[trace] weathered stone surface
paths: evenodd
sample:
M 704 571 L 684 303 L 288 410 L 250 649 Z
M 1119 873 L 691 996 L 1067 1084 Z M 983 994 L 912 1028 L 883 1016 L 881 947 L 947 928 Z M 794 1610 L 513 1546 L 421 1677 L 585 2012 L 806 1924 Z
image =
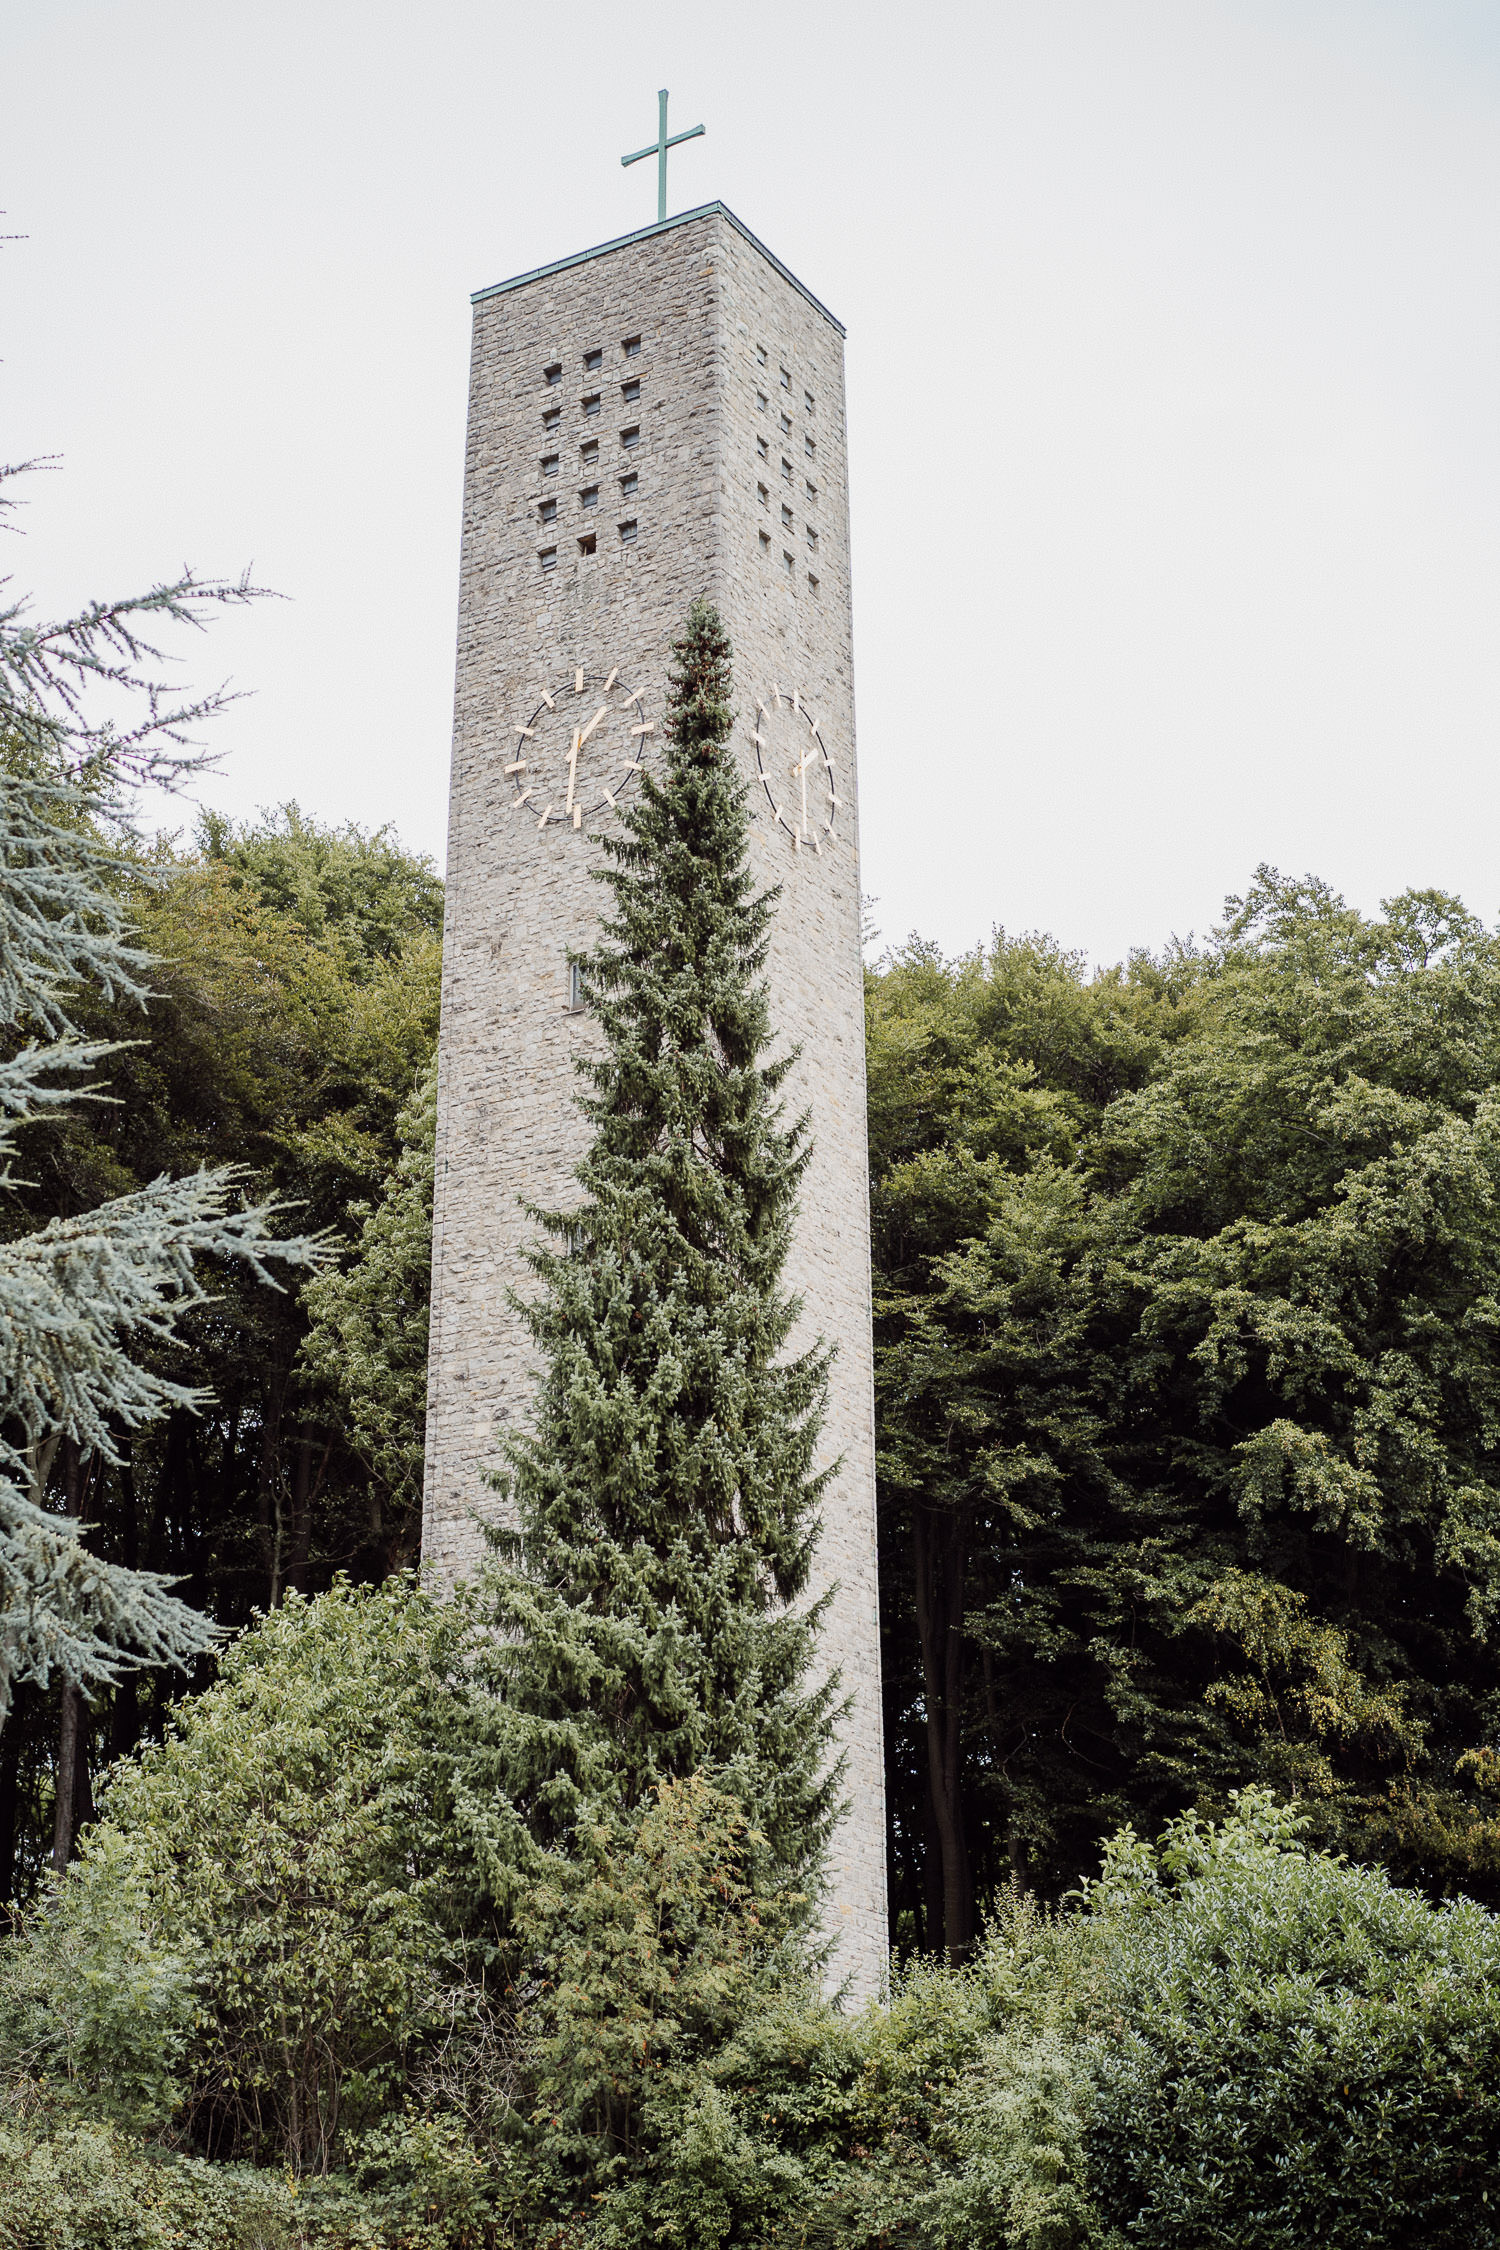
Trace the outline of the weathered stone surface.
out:
M 804 1325 L 838 1344 L 826 1451 L 843 1462 L 824 1512 L 817 1586 L 837 1585 L 821 1645 L 853 1702 L 843 1736 L 851 1808 L 836 1840 L 827 1915 L 838 1942 L 835 1972 L 862 1992 L 878 1989 L 886 1961 L 885 1852 L 876 1572 L 868 1198 L 842 330 L 719 205 L 476 299 L 466 475 L 445 947 L 424 1554 L 451 1580 L 473 1569 L 482 1543 L 473 1516 L 496 1505 L 481 1478 L 499 1427 L 526 1414 L 533 1372 L 506 1291 L 524 1287 L 522 1199 L 565 1204 L 586 1131 L 574 1105 L 573 1055 L 589 1027 L 570 1009 L 565 948 L 587 942 L 599 900 L 588 830 L 612 816 L 537 824 L 547 800 L 564 805 L 568 746 L 604 703 L 609 712 L 579 755 L 580 794 L 592 805 L 629 755 L 627 687 L 659 729 L 671 640 L 697 593 L 717 601 L 735 648 L 737 742 L 754 781 L 754 866 L 782 888 L 769 967 L 779 1034 L 800 1049 L 790 1099 L 810 1108 L 815 1139 L 789 1278 L 805 1301 Z M 792 694 L 814 719 L 836 775 L 835 839 L 801 850 L 773 817 L 751 736 L 763 701 L 765 757 L 787 817 L 801 826 L 801 778 L 788 771 L 812 740 Z M 516 791 L 534 778 L 505 775 L 521 743 L 558 787 L 521 806 Z M 814 756 L 809 824 L 819 835 L 829 812 L 825 766 Z M 539 711 L 536 737 L 517 733 Z

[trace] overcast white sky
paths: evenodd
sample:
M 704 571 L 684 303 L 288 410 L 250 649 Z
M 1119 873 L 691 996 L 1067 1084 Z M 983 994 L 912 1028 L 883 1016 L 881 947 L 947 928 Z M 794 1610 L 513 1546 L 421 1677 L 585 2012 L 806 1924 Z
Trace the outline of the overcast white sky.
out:
M 1410 883 L 1453 888 L 1490 920 L 1500 911 L 1500 9 L 1495 0 L 907 0 L 756 0 L 756 6 L 517 0 L 0 0 L 0 204 L 27 238 L 0 257 L 0 454 L 62 453 L 2 558 L 46 609 L 137 586 L 180 565 L 256 575 L 289 598 L 223 623 L 190 653 L 196 677 L 255 689 L 222 726 L 208 800 L 240 813 L 292 796 L 323 817 L 383 823 L 442 860 L 470 291 L 653 218 L 654 167 L 617 161 L 654 134 L 656 87 L 672 88 L 672 124 L 709 130 L 673 159 L 672 209 L 722 197 L 847 323 L 864 880 L 888 940 L 915 928 L 958 950 L 1000 924 L 1047 929 L 1101 960 L 1208 925 L 1261 859 L 1322 874 L 1364 905 Z

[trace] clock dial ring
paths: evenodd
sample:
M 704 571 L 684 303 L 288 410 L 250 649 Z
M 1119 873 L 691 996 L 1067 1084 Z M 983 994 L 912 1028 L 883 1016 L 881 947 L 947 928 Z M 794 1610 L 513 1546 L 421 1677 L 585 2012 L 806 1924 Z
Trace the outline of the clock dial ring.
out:
M 786 832 L 795 851 L 808 846 L 819 856 L 838 841 L 836 821 L 841 804 L 833 762 L 815 718 L 802 701 L 799 691 L 786 692 L 773 682 L 769 699 L 756 697 L 756 720 L 750 731 L 758 769 L 773 821 Z M 787 779 L 783 782 L 778 776 L 777 745 L 771 740 L 775 712 L 788 711 L 805 724 L 806 736 L 794 734 L 795 753 L 787 762 Z
M 644 764 L 647 739 L 656 732 L 655 722 L 647 718 L 643 693 L 622 682 L 618 666 L 603 674 L 580 665 L 556 690 L 545 686 L 526 721 L 513 724 L 514 752 L 502 769 L 511 783 L 511 804 L 533 818 L 538 835 L 551 826 L 580 831 L 584 822 L 615 808 Z M 623 715 L 627 718 L 628 753 L 608 768 L 608 780 L 579 770 L 596 732 L 607 720 Z M 559 734 L 561 746 L 554 754 L 555 774 L 546 774 L 532 746 L 551 731 Z M 581 711 L 578 723 L 571 728 L 567 714 L 570 703 Z M 598 706 L 589 713 L 581 708 L 592 701 Z

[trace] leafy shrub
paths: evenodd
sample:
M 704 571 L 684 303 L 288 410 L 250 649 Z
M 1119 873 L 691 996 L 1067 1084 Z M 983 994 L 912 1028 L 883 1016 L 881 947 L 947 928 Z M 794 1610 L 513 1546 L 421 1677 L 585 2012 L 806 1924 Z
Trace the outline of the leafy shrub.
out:
M 409 1584 L 335 1589 L 311 1603 L 294 1597 L 231 1647 L 214 1688 L 177 1709 L 173 1734 L 115 1772 L 84 1854 L 34 1917 L 0 1978 L 0 2019 L 13 2067 L 54 2069 L 101 2112 L 147 2120 L 177 2104 L 187 2136 L 215 2155 L 283 2158 L 297 2170 L 327 2168 L 343 2133 L 366 2124 L 399 2095 L 408 2056 L 434 2019 L 449 1939 L 452 1872 L 441 1825 L 441 1745 L 451 1732 L 453 1706 L 444 1676 L 445 1612 Z

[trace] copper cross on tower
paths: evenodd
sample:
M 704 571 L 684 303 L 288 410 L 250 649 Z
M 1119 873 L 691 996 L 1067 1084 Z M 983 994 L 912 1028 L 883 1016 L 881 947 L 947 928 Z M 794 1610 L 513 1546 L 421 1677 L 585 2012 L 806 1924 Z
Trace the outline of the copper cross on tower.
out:
M 622 166 L 628 166 L 654 154 L 658 157 L 658 222 L 664 221 L 667 214 L 667 152 L 669 148 L 689 139 L 703 135 L 707 129 L 701 124 L 669 138 L 667 132 L 668 91 L 662 88 L 658 93 L 659 121 L 657 142 L 621 158 Z

